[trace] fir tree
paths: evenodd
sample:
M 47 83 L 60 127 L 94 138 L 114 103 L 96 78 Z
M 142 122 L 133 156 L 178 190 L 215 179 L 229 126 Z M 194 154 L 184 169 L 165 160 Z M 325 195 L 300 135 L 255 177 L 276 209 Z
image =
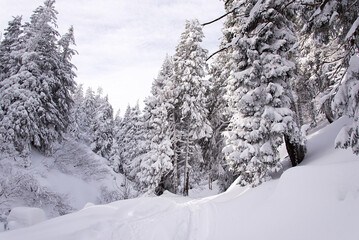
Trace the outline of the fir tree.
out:
M 1 42 L 0 45 L 0 81 L 10 76 L 11 74 L 10 70 L 11 68 L 14 72 L 13 68 L 15 64 L 15 59 L 11 56 L 12 52 L 16 50 L 16 49 L 19 45 L 19 38 L 23 31 L 21 25 L 22 17 L 18 16 L 8 23 L 8 27 L 9 28 L 5 29 L 4 38 Z
M 121 141 L 119 144 L 119 148 L 121 149 L 120 156 L 120 164 L 119 168 L 121 173 L 125 174 L 125 176 L 132 180 L 136 180 L 136 176 L 138 172 L 141 159 L 136 157 L 143 155 L 144 147 L 140 145 L 143 141 L 144 135 L 144 131 L 143 124 L 141 116 L 141 112 L 138 104 L 134 107 L 128 106 L 123 119 L 121 129 Z
M 17 150 L 25 156 L 29 154 L 30 144 L 49 155 L 52 151 L 52 144 L 56 141 L 61 140 L 64 133 L 69 125 L 69 113 L 72 103 L 72 98 L 71 94 L 75 88 L 74 75 L 71 73 L 73 65 L 69 66 L 67 61 L 69 60 L 71 54 L 67 56 L 65 61 L 58 49 L 57 38 L 59 34 L 56 29 L 56 16 L 57 12 L 54 7 L 54 0 L 46 0 L 44 5 L 37 8 L 31 17 L 31 22 L 25 25 L 24 32 L 19 39 L 20 44 L 13 52 L 13 56 L 17 64 L 12 66 L 9 70 L 10 74 L 7 78 L 3 79 L 0 92 L 2 101 L 1 105 L 3 116 L 1 123 L 2 127 L 7 133 L 6 139 L 14 143 Z
M 330 122 L 339 116 L 346 115 L 353 120 L 352 125 L 345 127 L 337 137 L 336 146 L 345 148 L 351 147 L 354 153 L 358 153 L 358 112 L 357 107 L 358 103 L 357 72 L 357 56 L 359 47 L 359 36 L 358 32 L 359 20 L 358 15 L 359 3 L 356 1 L 350 1 L 346 0 L 342 1 L 334 0 L 331 1 L 319 0 L 314 5 L 306 1 L 303 2 L 304 7 L 301 15 L 303 23 L 303 38 L 308 38 L 318 46 L 318 50 L 323 53 L 318 60 L 318 70 L 324 74 L 318 81 L 321 87 L 323 85 L 322 91 L 325 95 L 320 100 L 327 117 Z M 314 50 L 309 50 L 309 54 L 313 54 Z
M 176 48 L 176 52 L 174 56 L 174 64 L 175 82 L 180 86 L 178 94 L 179 124 L 176 126 L 180 133 L 178 146 L 179 146 L 181 158 L 184 160 L 184 170 L 183 174 L 184 182 L 183 190 L 184 195 L 188 195 L 189 181 L 189 170 L 192 164 L 201 160 L 195 158 L 198 148 L 198 144 L 200 140 L 209 137 L 213 133 L 207 118 L 208 112 L 206 108 L 206 93 L 208 88 L 208 84 L 204 79 L 205 75 L 207 52 L 200 45 L 204 36 L 202 31 L 202 27 L 197 20 L 186 21 L 185 30 L 181 35 L 180 42 Z
M 110 162 L 114 171 L 118 173 L 120 172 L 121 160 L 120 161 L 121 151 L 120 144 L 122 139 L 121 138 L 121 133 L 122 119 L 120 115 L 120 111 L 119 109 L 116 113 L 115 120 L 114 118 L 113 125 L 113 142 L 110 154 Z
M 91 149 L 97 154 L 109 160 L 110 156 L 111 149 L 113 142 L 113 110 L 111 105 L 108 101 L 108 97 L 107 96 L 103 98 L 100 96 L 98 96 L 97 104 L 98 106 L 95 111 L 94 118 L 91 125 L 92 134 L 91 135 Z M 109 165 L 113 165 L 110 162 Z
M 173 83 L 173 64 L 170 58 L 167 56 L 163 64 L 158 76 L 154 81 L 152 85 L 152 96 L 148 97 L 145 102 L 144 116 L 145 126 L 147 134 L 143 144 L 148 147 L 142 157 L 140 168 L 142 168 L 138 175 L 139 180 L 146 190 L 153 191 L 159 193 L 163 192 L 165 183 L 168 179 L 170 172 L 173 168 L 173 160 L 174 153 L 173 149 L 172 132 L 174 128 L 170 113 L 173 109 L 171 94 L 171 86 Z
M 289 142 L 301 144 L 301 140 L 294 113 L 291 109 L 291 93 L 289 82 L 294 76 L 293 72 L 295 64 L 288 59 L 286 54 L 296 42 L 293 23 L 289 20 L 294 14 L 293 10 L 286 5 L 285 1 L 247 1 L 240 6 L 239 13 L 242 17 L 237 19 L 237 25 L 239 32 L 233 45 L 233 50 L 231 60 L 235 68 L 228 79 L 227 96 L 228 103 L 233 115 L 230 120 L 229 129 L 226 133 L 226 146 L 224 150 L 228 162 L 240 176 L 239 183 L 243 185 L 251 184 L 255 186 L 269 178 L 269 173 L 280 169 L 278 150 L 279 145 L 283 143 L 283 135 L 290 136 Z

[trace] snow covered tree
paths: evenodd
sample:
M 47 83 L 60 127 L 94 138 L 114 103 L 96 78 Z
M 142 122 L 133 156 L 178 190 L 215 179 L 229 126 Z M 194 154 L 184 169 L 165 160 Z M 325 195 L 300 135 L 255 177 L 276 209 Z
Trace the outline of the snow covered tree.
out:
M 31 17 L 31 22 L 25 25 L 24 32 L 19 39 L 20 45 L 12 53 L 14 59 L 17 64 L 12 66 L 9 70 L 10 75 L 2 80 L 0 89 L 2 114 L 1 127 L 7 134 L 5 138 L 9 141 L 14 143 L 16 149 L 24 156 L 29 154 L 30 145 L 33 145 L 41 151 L 50 154 L 52 151 L 52 144 L 56 141 L 61 139 L 69 124 L 69 112 L 72 102 L 72 98 L 71 94 L 75 87 L 74 76 L 72 70 L 73 66 L 68 65 L 71 53 L 64 58 L 64 55 L 59 52 L 57 38 L 59 34 L 56 29 L 56 16 L 57 12 L 54 7 L 54 0 L 46 0 L 44 5 L 37 8 Z M 15 67 L 17 71 L 13 71 Z
M 281 167 L 279 161 L 278 148 L 283 142 L 283 134 L 287 137 L 287 141 L 297 146 L 301 146 L 302 142 L 300 132 L 297 126 L 295 113 L 291 109 L 291 103 L 292 95 L 289 84 L 291 78 L 295 77 L 294 72 L 295 64 L 289 57 L 288 53 L 296 42 L 295 31 L 291 18 L 295 15 L 293 9 L 289 7 L 286 1 L 253 0 L 253 1 L 240 2 L 238 9 L 238 16 L 236 26 L 239 30 L 235 40 L 232 44 L 231 64 L 237 67 L 232 70 L 228 82 L 226 99 L 233 114 L 230 120 L 229 129 L 225 134 L 226 138 L 226 144 L 224 151 L 228 162 L 239 175 L 239 184 L 256 186 L 269 178 L 270 171 L 278 171 Z M 305 156 L 298 156 L 299 161 Z M 304 150 L 298 152 L 304 155 Z
M 21 25 L 22 17 L 18 16 L 8 23 L 8 27 L 5 31 L 3 35 L 4 35 L 4 39 L 1 41 L 0 46 L 0 81 L 10 76 L 11 74 L 10 69 L 12 69 L 14 64 L 14 59 L 15 58 L 11 57 L 11 53 L 16 50 L 16 49 L 19 45 L 19 38 L 23 31 Z
M 90 86 L 86 91 L 84 101 L 84 112 L 85 118 L 83 119 L 82 126 L 83 131 L 86 133 L 85 140 L 88 144 L 91 144 L 90 141 L 92 133 L 91 126 L 92 126 L 92 122 L 94 118 L 97 107 L 96 99 L 95 98 L 95 94 L 92 88 Z
M 163 64 L 158 76 L 154 81 L 152 85 L 152 95 L 145 100 L 144 117 L 146 133 L 147 132 L 144 142 L 148 147 L 141 158 L 140 171 L 138 175 L 139 180 L 146 190 L 162 193 L 164 187 L 159 185 L 164 185 L 163 182 L 167 181 L 173 168 L 173 158 L 174 154 L 173 147 L 173 122 L 170 113 L 173 109 L 171 91 L 171 86 L 173 83 L 173 64 L 170 58 L 167 56 Z
M 84 110 L 84 98 L 83 85 L 81 84 L 79 85 L 78 85 L 73 95 L 74 103 L 71 109 L 70 120 L 71 118 L 71 123 L 68 129 L 68 131 L 72 137 L 73 137 L 77 140 L 79 140 L 83 141 L 84 139 L 84 132 L 82 126 L 82 125 L 86 118 Z
M 342 83 L 339 87 L 337 92 L 334 97 L 333 104 L 333 109 L 335 109 L 344 115 L 349 116 L 350 119 L 352 119 L 352 123 L 342 129 L 339 133 L 336 139 L 336 147 L 346 148 L 351 147 L 355 154 L 359 155 L 359 57 L 356 53 L 351 59 L 348 70 Z
M 143 141 L 144 135 L 143 120 L 142 122 L 141 112 L 138 104 L 134 107 L 128 106 L 125 113 L 121 126 L 119 149 L 120 149 L 120 164 L 119 168 L 120 172 L 124 174 L 131 180 L 135 180 L 138 172 L 141 159 L 136 157 L 139 157 L 143 152 L 144 147 L 140 145 Z
M 320 56 L 318 67 L 323 76 L 318 83 L 323 86 L 322 93 L 325 95 L 319 100 L 328 118 L 331 122 L 337 117 L 344 115 L 348 116 L 353 120 L 353 124 L 343 129 L 338 136 L 336 146 L 345 148 L 352 147 L 354 153 L 358 153 L 358 114 L 357 105 L 358 101 L 357 72 L 358 72 L 357 57 L 359 47 L 359 36 L 358 32 L 359 20 L 358 16 L 359 2 L 347 0 L 342 1 L 334 0 L 329 1 L 325 0 L 317 0 L 314 4 L 309 1 L 303 1 L 302 5 L 304 6 L 302 16 L 304 24 L 303 31 L 303 38 L 308 38 L 318 46 L 318 51 L 322 51 L 322 56 Z M 311 49 L 310 53 L 314 53 Z
M 91 125 L 92 134 L 91 135 L 91 149 L 97 154 L 109 160 L 112 145 L 113 141 L 113 110 L 111 105 L 108 101 L 108 97 L 107 96 L 103 98 L 99 95 L 97 102 L 98 106 L 95 112 L 94 118 Z
M 210 72 L 211 77 L 209 78 L 210 86 L 208 97 L 208 112 L 209 110 L 208 118 L 211 124 L 213 131 L 213 133 L 209 140 L 205 142 L 203 147 L 205 163 L 208 172 L 209 182 L 209 187 L 211 187 L 211 182 L 221 178 L 220 183 L 224 190 L 232 183 L 232 179 L 228 179 L 229 181 L 224 180 L 229 177 L 229 172 L 226 166 L 227 165 L 222 150 L 224 146 L 224 139 L 223 132 L 227 129 L 229 122 L 230 114 L 227 103 L 224 98 L 226 91 L 226 81 L 230 73 L 227 70 L 228 54 L 220 53 L 211 65 Z
M 184 162 L 184 170 L 183 174 L 184 182 L 183 191 L 184 195 L 188 195 L 189 181 L 189 171 L 192 164 L 202 160 L 195 157 L 198 152 L 198 144 L 200 140 L 211 136 L 212 132 L 207 116 L 208 112 L 206 108 L 206 94 L 208 87 L 208 82 L 204 80 L 206 66 L 207 51 L 200 46 L 204 36 L 202 31 L 202 27 L 196 19 L 190 21 L 186 21 L 185 30 L 181 35 L 180 41 L 176 48 L 176 52 L 174 56 L 174 65 L 175 81 L 179 87 L 178 98 L 179 119 L 180 121 L 177 127 L 180 133 L 179 142 L 180 155 Z M 203 155 L 200 151 L 199 155 Z
M 121 129 L 122 119 L 120 115 L 120 111 L 119 109 L 116 113 L 116 115 L 113 122 L 113 141 L 109 160 L 114 171 L 118 173 L 119 171 L 120 173 L 120 159 L 121 151 L 120 147 L 121 137 Z

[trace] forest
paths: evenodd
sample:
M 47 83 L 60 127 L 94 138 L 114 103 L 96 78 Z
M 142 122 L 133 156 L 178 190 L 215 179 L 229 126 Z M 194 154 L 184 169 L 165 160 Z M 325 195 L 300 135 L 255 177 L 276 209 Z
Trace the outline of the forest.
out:
M 67 142 L 82 144 L 103 159 L 90 166 L 111 169 L 111 176 L 121 175 L 131 187 L 131 193 L 122 194 L 107 191 L 107 202 L 147 194 L 160 195 L 166 191 L 186 197 L 191 189 L 204 182 L 211 188 L 214 181 L 223 193 L 235 180 L 238 185 L 254 188 L 271 179 L 274 174 L 282 169 L 279 147 L 285 145 L 290 164 L 295 167 L 306 158 L 306 133 L 324 121 L 330 123 L 346 115 L 351 122 L 339 131 L 333 147 L 351 149 L 354 154 L 359 155 L 359 0 L 227 0 L 222 2 L 226 13 L 213 21 L 224 19 L 221 42 L 217 52 L 210 53 L 200 45 L 204 36 L 202 29 L 212 22 L 202 23 L 195 19 L 186 21 L 173 56 L 164 56 L 163 64 L 152 84 L 151 93 L 145 100 L 143 110 L 138 105 L 115 111 L 101 88 L 95 90 L 76 83 L 76 66 L 70 61 L 76 53 L 74 27 L 70 27 L 67 33 L 60 34 L 57 29 L 57 13 L 54 0 L 47 0 L 34 11 L 29 22 L 23 23 L 21 16 L 14 17 L 8 24 L 0 43 L 0 169 L 0 213 L 8 210 L 14 204 L 8 198 L 23 198 L 35 193 L 34 186 L 41 185 L 26 172 L 32 165 L 31 156 L 34 150 L 47 157 L 56 155 L 59 148 Z M 73 211 L 67 205 L 60 206 L 61 200 L 56 194 L 44 191 L 42 195 L 33 198 L 55 201 L 60 215 Z M 22 190 L 10 186 L 11 175 L 14 186 L 23 180 Z M 87 162 L 81 162 L 82 171 L 87 171 Z M 20 177 L 27 176 L 26 180 L 15 178 L 16 171 Z M 90 174 L 95 174 L 97 168 L 93 168 Z

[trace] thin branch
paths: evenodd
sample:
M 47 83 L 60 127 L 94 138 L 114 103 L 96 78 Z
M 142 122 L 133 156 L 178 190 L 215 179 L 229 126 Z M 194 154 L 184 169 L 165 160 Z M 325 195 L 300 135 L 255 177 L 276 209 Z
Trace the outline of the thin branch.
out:
M 215 55 L 219 53 L 228 49 L 231 45 L 230 45 L 228 46 L 227 46 L 211 54 L 206 60 L 207 61 Z
M 219 17 L 209 22 L 201 24 L 203 25 L 201 26 L 205 26 L 213 23 L 223 18 L 232 13 L 239 8 L 237 7 L 235 8 L 234 8 L 230 11 Z

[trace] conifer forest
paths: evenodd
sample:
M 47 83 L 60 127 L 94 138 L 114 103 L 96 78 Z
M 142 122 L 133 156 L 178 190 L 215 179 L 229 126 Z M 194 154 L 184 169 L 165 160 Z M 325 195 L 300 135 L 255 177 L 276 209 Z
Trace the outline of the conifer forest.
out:
M 160 196 L 168 192 L 177 196 L 189 196 L 190 191 L 204 185 L 207 189 L 218 188 L 218 193 L 224 192 L 232 185 L 256 189 L 290 167 L 300 166 L 307 157 L 309 146 L 307 136 L 316 129 L 344 118 L 349 122 L 338 130 L 332 149 L 346 149 L 357 158 L 359 153 L 359 2 L 354 0 L 221 0 L 224 10 L 223 16 L 213 16 L 213 21 L 207 22 L 191 19 L 186 21 L 173 55 L 166 55 L 152 84 L 151 91 L 142 105 L 129 106 L 125 109 L 114 109 L 103 89 L 86 88 L 76 82 L 76 67 L 72 61 L 73 56 L 80 54 L 76 50 L 76 26 L 71 26 L 63 33 L 58 32 L 56 0 L 45 0 L 43 4 L 34 10 L 29 21 L 25 23 L 20 15 L 9 19 L 8 26 L 3 32 L 0 45 L 0 223 L 5 222 L 10 210 L 19 205 L 44 209 L 52 218 L 79 210 L 71 202 L 70 197 L 46 185 L 45 180 L 30 170 L 39 165 L 49 173 L 51 169 L 98 184 L 97 204 L 105 204 L 115 201 L 146 196 Z M 221 42 L 216 52 L 210 52 L 202 46 L 204 28 L 216 21 L 223 21 Z M 283 163 L 283 150 L 287 167 Z M 39 162 L 40 157 L 48 160 Z

